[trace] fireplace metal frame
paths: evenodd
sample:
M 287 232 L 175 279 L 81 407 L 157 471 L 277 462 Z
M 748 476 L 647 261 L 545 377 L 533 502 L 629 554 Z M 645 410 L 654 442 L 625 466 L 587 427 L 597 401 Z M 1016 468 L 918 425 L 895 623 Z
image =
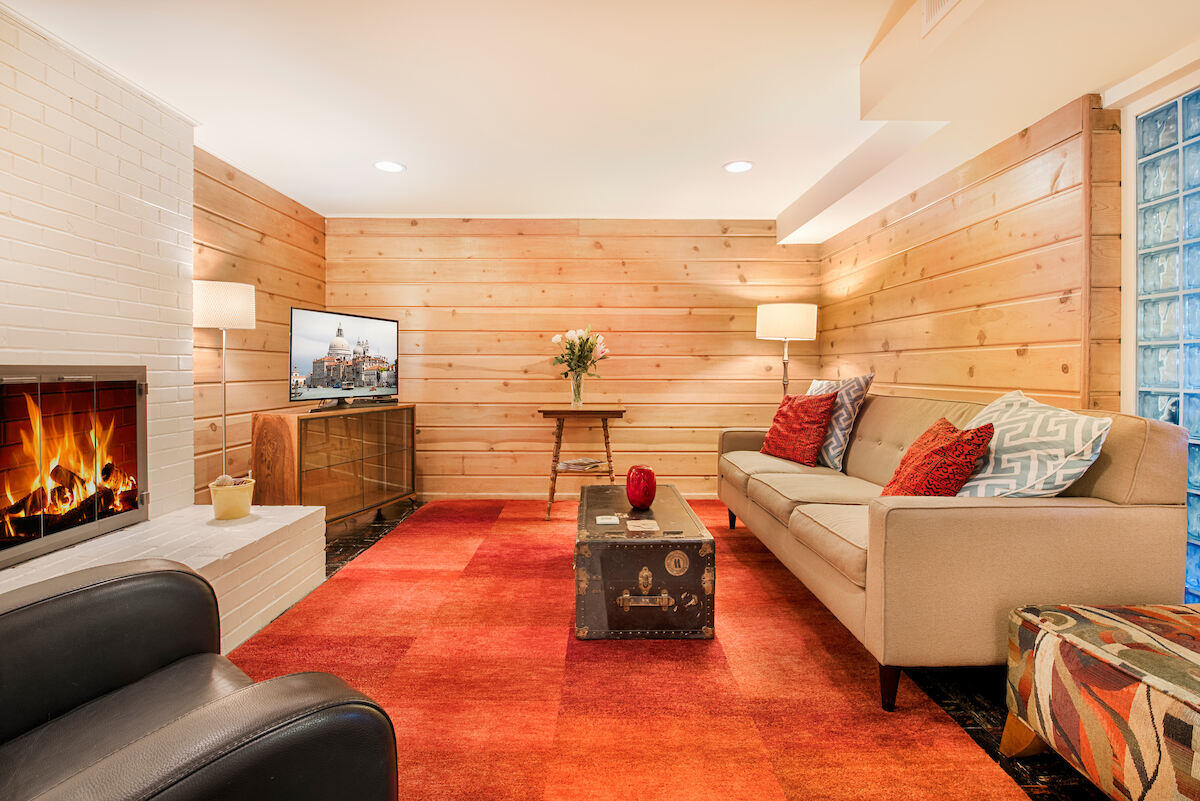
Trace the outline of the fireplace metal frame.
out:
M 134 381 L 137 386 L 136 414 L 138 431 L 137 460 L 138 508 L 91 522 L 32 541 L 0 550 L 0 568 L 4 568 L 93 538 L 148 519 L 150 493 L 148 463 L 147 401 L 149 390 L 146 366 L 43 366 L 39 365 L 11 366 L 0 365 L 0 384 L 77 382 Z

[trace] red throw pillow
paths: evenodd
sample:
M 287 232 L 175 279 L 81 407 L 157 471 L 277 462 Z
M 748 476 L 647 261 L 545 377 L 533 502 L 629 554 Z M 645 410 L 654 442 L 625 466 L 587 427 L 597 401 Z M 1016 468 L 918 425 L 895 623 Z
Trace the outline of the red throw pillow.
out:
M 913 443 L 904 455 L 891 480 L 882 492 L 882 496 L 955 496 L 975 470 L 977 461 L 985 452 L 995 431 L 991 423 L 961 431 L 942 417 Z
M 814 467 L 824 441 L 837 398 L 837 392 L 819 395 L 787 395 L 781 402 L 760 452 Z

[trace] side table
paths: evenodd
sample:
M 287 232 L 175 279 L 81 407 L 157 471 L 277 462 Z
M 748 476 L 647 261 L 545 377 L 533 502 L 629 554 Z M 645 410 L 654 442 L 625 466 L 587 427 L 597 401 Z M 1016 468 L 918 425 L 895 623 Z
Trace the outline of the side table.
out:
M 620 419 L 625 414 L 625 409 L 619 405 L 585 404 L 579 407 L 568 405 L 556 405 L 539 408 L 539 412 L 545 419 L 556 419 L 555 440 L 550 470 L 549 494 L 545 520 L 549 520 L 555 493 L 564 426 L 567 419 L 600 419 L 604 437 L 608 476 L 611 484 L 615 483 L 608 422 L 611 419 Z M 562 471 L 566 472 L 590 472 L 588 471 Z

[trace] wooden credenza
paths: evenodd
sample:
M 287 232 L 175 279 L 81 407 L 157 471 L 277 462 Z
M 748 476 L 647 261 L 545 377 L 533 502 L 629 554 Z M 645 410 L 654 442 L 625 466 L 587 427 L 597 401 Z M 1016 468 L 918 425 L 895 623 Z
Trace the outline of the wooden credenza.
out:
M 415 496 L 414 405 L 406 404 L 319 411 L 255 413 L 252 418 L 252 467 L 255 480 L 255 503 L 265 505 L 324 505 L 327 523 Z

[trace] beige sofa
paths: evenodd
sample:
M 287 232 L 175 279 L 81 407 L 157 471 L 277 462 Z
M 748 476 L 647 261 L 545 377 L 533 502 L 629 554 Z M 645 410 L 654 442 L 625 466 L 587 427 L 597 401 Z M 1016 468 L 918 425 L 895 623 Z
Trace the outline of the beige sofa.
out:
M 961 428 L 982 408 L 981 404 L 920 398 L 871 395 L 865 400 L 846 451 L 843 474 L 825 467 L 807 467 L 760 453 L 765 429 L 731 429 L 721 432 L 719 442 L 719 496 L 729 509 L 731 528 L 739 518 L 863 644 L 879 663 L 883 708 L 892 709 L 901 667 L 1002 664 L 1006 659 L 1006 616 L 1016 606 L 1038 603 L 1130 604 L 1181 603 L 1185 578 L 1187 445 L 1185 429 L 1165 423 L 1114 413 L 1082 412 L 1114 419 L 1098 462 L 1061 496 L 1053 498 L 1005 499 L 879 496 L 909 445 L 941 416 Z

